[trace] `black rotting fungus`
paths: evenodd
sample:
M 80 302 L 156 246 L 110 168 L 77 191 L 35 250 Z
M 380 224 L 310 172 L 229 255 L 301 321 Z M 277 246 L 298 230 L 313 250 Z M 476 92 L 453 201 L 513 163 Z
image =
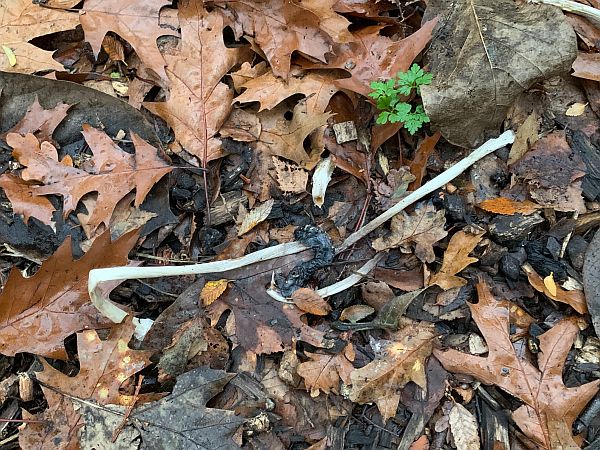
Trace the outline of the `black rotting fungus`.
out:
M 302 263 L 294 267 L 286 277 L 276 274 L 275 281 L 282 295 L 289 297 L 296 290 L 304 286 L 309 278 L 319 269 L 328 265 L 332 262 L 334 255 L 334 249 L 329 237 L 324 231 L 317 227 L 312 225 L 308 225 L 296 229 L 294 234 L 296 239 L 301 242 L 314 251 L 314 255 L 313 259 Z

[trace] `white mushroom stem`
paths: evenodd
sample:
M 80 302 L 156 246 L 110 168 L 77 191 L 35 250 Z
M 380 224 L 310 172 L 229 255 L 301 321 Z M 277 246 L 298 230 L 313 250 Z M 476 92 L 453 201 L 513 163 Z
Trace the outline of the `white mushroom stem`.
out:
M 88 291 L 93 304 L 97 307 L 100 312 L 115 323 L 119 323 L 126 317 L 127 313 L 101 295 L 99 288 L 99 283 L 110 281 L 143 278 L 154 278 L 166 276 L 175 276 L 224 272 L 260 262 L 298 253 L 308 248 L 299 242 L 292 242 L 264 249 L 247 255 L 241 258 L 182 266 L 120 267 L 94 269 L 90 271 L 88 281 Z M 350 235 L 336 251 L 338 253 L 348 248 L 404 209 L 420 199 L 451 181 L 480 159 L 498 149 L 513 142 L 515 135 L 513 131 L 506 131 L 497 138 L 489 140 L 462 160 L 410 194 L 394 206 L 354 233 Z M 383 255 L 382 253 L 371 260 L 366 264 L 355 274 L 346 279 L 318 291 L 323 296 L 329 296 L 342 291 L 355 284 L 372 269 Z
M 575 1 L 567 0 L 529 0 L 529 3 L 543 4 L 555 6 L 560 8 L 564 11 L 580 15 L 592 21 L 596 26 L 600 26 L 600 10 L 595 8 Z

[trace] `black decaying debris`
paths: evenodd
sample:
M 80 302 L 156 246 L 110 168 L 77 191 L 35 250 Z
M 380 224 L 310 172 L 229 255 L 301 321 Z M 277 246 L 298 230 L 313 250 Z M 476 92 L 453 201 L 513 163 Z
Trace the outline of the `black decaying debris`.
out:
M 285 278 L 281 275 L 276 275 L 275 281 L 282 295 L 289 297 L 296 290 L 304 286 L 310 277 L 319 269 L 328 265 L 332 262 L 334 255 L 334 249 L 329 237 L 324 231 L 317 227 L 312 225 L 307 225 L 297 229 L 294 234 L 296 239 L 314 251 L 314 258 L 308 261 L 302 263 L 293 268 Z

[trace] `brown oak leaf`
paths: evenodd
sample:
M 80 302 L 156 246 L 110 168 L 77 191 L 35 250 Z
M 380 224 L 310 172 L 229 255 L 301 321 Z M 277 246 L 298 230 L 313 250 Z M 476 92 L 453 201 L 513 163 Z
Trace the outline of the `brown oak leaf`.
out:
M 596 393 L 600 385 L 600 379 L 577 387 L 567 388 L 562 379 L 562 375 L 566 357 L 579 331 L 576 320 L 572 318 L 563 319 L 551 329 L 539 337 L 540 343 L 537 366 L 527 359 L 521 358 L 512 343 L 509 331 L 509 309 L 495 299 L 485 283 L 479 283 L 477 287 L 479 303 L 469 305 L 472 315 L 487 343 L 489 350 L 488 356 L 482 357 L 463 353 L 452 349 L 445 351 L 434 350 L 435 355 L 448 371 L 472 375 L 485 384 L 496 385 L 525 403 L 515 411 L 512 416 L 517 424 L 526 435 L 537 442 L 543 449 L 578 448 L 570 432 L 573 422 Z M 564 447 L 557 447 L 556 442 L 564 443 Z M 566 437 L 569 442 L 564 442 Z
M 129 406 L 132 402 L 133 396 L 120 393 L 119 389 L 123 382 L 150 364 L 150 357 L 153 351 L 135 350 L 130 349 L 128 345 L 133 335 L 135 327 L 130 317 L 120 324 L 113 325 L 107 339 L 101 340 L 95 330 L 87 330 L 77 334 L 77 344 L 80 367 L 78 374 L 72 377 L 61 372 L 42 359 L 44 370 L 36 373 L 36 377 L 39 381 L 56 390 L 82 399 L 91 400 L 103 405 L 110 404 Z
M 227 48 L 223 41 L 223 18 L 217 13 L 208 13 L 204 10 L 201 0 L 185 0 L 179 2 L 179 18 L 181 26 L 181 47 L 172 54 L 165 55 L 167 62 L 167 76 L 169 83 L 169 94 L 166 102 L 150 102 L 143 105 L 162 118 L 172 127 L 176 138 L 186 151 L 197 157 L 205 168 L 209 161 L 219 158 L 223 154 L 219 138 L 214 138 L 232 110 L 233 90 L 220 80 L 239 60 L 242 48 Z
M 403 211 L 392 218 L 390 227 L 392 232 L 387 236 L 376 239 L 372 244 L 374 249 L 381 251 L 391 248 L 400 247 L 404 252 L 409 252 L 409 244 L 415 244 L 415 255 L 421 260 L 429 263 L 434 261 L 435 257 L 433 250 L 433 244 L 445 237 L 448 233 L 444 230 L 445 220 L 445 214 L 443 210 L 437 211 L 431 202 L 423 202 L 416 205 L 414 213 L 410 214 Z
M 84 195 L 91 192 L 97 192 L 98 196 L 94 211 L 88 222 L 89 227 L 95 228 L 102 223 L 108 225 L 112 214 L 118 202 L 135 187 L 136 191 L 135 206 L 139 206 L 155 183 L 173 169 L 157 155 L 157 149 L 149 144 L 132 132 L 132 138 L 136 151 L 134 156 L 122 150 L 104 132 L 87 125 L 83 125 L 83 134 L 94 155 L 91 161 L 91 168 L 87 171 L 73 167 L 58 159 L 57 149 L 47 141 L 40 144 L 33 134 L 21 135 L 14 133 L 7 135 L 7 142 L 13 149 L 13 155 L 26 167 L 22 173 L 23 180 L 41 182 L 43 186 L 32 186 L 32 194 L 37 195 L 60 194 L 63 198 L 63 213 L 65 217 L 76 208 L 77 204 Z
M 11 356 L 19 352 L 27 352 L 53 358 L 66 358 L 63 341 L 67 336 L 84 329 L 101 327 L 110 323 L 90 302 L 87 287 L 88 274 L 91 269 L 103 267 L 122 266 L 127 263 L 127 255 L 136 243 L 138 233 L 132 232 L 114 242 L 110 242 L 109 232 L 97 238 L 89 251 L 80 259 L 73 261 L 71 254 L 71 241 L 69 236 L 52 256 L 45 261 L 33 276 L 26 279 L 16 267 L 12 270 L 0 297 L 0 353 Z
M 466 280 L 456 275 L 469 265 L 479 260 L 473 257 L 468 256 L 482 239 L 484 234 L 477 235 L 465 232 L 461 230 L 453 235 L 444 254 L 442 266 L 438 272 L 429 279 L 429 285 L 437 285 L 445 290 L 466 285 Z
M 254 102 L 260 102 L 260 111 L 273 108 L 287 98 L 297 94 L 302 94 L 307 97 L 306 104 L 308 113 L 323 113 L 327 107 L 331 98 L 338 90 L 334 83 L 335 78 L 339 78 L 334 71 L 323 73 L 304 71 L 300 69 L 293 68 L 287 81 L 274 75 L 271 71 L 250 80 L 241 86 L 245 91 L 233 100 L 241 103 Z
M 311 392 L 311 396 L 316 397 L 321 391 L 327 394 L 331 392 L 339 394 L 340 379 L 346 384 L 350 384 L 350 374 L 354 368 L 352 364 L 355 355 L 352 344 L 348 343 L 344 351 L 334 355 L 328 354 L 305 352 L 310 360 L 299 364 L 297 368 L 298 375 L 303 378 L 306 388 Z
M 0 71 L 26 73 L 30 73 L 48 69 L 63 70 L 63 66 L 52 58 L 52 52 L 37 47 L 30 43 L 33 38 L 47 34 L 73 29 L 79 24 L 78 17 L 74 14 L 56 9 L 47 9 L 28 0 L 3 0 L 0 4 L 0 45 L 9 48 L 16 58 L 16 64 L 11 65 L 8 57 L 4 51 L 0 51 Z
M 84 31 L 86 39 L 90 43 L 96 57 L 100 51 L 106 33 L 110 31 L 114 32 L 131 44 L 146 67 L 151 69 L 158 77 L 167 82 L 167 78 L 164 69 L 165 62 L 159 50 L 156 42 L 159 37 L 167 35 L 177 36 L 176 32 L 168 28 L 161 28 L 159 22 L 159 15 L 161 8 L 172 3 L 168 0 L 86 0 L 79 18 Z
M 67 111 L 71 108 L 71 105 L 60 102 L 54 108 L 48 109 L 44 109 L 39 102 L 37 94 L 34 102 L 30 105 L 22 119 L 3 136 L 5 136 L 9 133 L 14 133 L 25 134 L 32 133 L 41 141 L 47 141 L 52 142 L 52 136 L 56 128 L 67 115 Z
M 349 21 L 334 10 L 333 6 L 338 0 L 261 0 L 255 1 L 233 0 L 214 0 L 214 5 L 224 7 L 220 10 L 238 39 L 245 35 L 251 38 L 264 53 L 276 77 L 287 78 L 290 70 L 292 53 L 299 52 L 321 61 L 326 62 L 326 54 L 332 50 L 333 43 L 347 43 L 353 40 L 352 34 L 348 31 Z
M 409 381 L 413 381 L 424 390 L 426 389 L 425 359 L 430 355 L 433 347 L 433 341 L 436 335 L 434 327 L 429 324 L 421 323 L 407 326 L 400 331 L 391 334 L 391 339 L 374 341 L 371 345 L 376 353 L 376 359 L 363 367 L 352 371 L 351 376 L 352 387 L 349 396 L 350 400 L 362 404 L 374 402 L 378 407 L 384 421 L 395 415 L 401 395 L 400 388 L 404 387 Z
M 23 215 L 24 222 L 27 223 L 30 217 L 34 217 L 46 225 L 53 226 L 53 218 L 54 206 L 46 197 L 34 195 L 33 191 L 35 187 L 32 183 L 25 181 L 18 177 L 10 174 L 4 174 L 0 176 L 0 187 L 4 190 L 6 195 L 10 201 L 14 212 Z

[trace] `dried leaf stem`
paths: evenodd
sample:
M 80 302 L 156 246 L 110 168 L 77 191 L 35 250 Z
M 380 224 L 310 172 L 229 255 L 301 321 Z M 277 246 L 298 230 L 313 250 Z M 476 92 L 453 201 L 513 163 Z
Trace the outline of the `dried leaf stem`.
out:
M 126 317 L 127 313 L 103 297 L 98 288 L 100 283 L 107 281 L 198 274 L 218 273 L 236 269 L 263 261 L 298 253 L 308 248 L 299 242 L 291 242 L 264 249 L 247 255 L 241 258 L 182 266 L 126 267 L 117 267 L 94 269 L 90 271 L 88 281 L 88 291 L 93 304 L 97 307 L 100 312 L 115 323 L 119 323 Z M 497 138 L 489 140 L 476 150 L 453 166 L 408 195 L 397 204 L 349 236 L 335 252 L 339 253 L 348 248 L 397 214 L 408 206 L 451 181 L 480 159 L 498 149 L 513 142 L 515 136 L 514 132 L 509 130 L 503 133 Z M 342 291 L 355 284 L 375 266 L 384 253 L 381 253 L 369 261 L 355 274 L 331 286 L 322 289 L 318 291 L 322 296 L 329 296 Z

